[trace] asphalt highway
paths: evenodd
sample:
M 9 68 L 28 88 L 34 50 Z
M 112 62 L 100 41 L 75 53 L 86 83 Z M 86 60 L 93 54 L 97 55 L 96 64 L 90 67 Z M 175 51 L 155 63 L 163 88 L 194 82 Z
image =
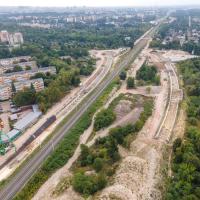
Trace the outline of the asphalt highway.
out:
M 55 147 L 64 137 L 85 112 L 95 101 L 102 93 L 105 89 L 124 68 L 130 65 L 143 49 L 147 45 L 148 39 L 147 37 L 151 37 L 154 33 L 158 26 L 154 27 L 145 37 L 141 39 L 119 63 L 117 63 L 113 71 L 109 73 L 105 79 L 98 85 L 90 97 L 85 100 L 84 104 L 81 105 L 80 108 L 75 111 L 65 125 L 61 128 L 59 130 L 49 141 L 49 142 L 44 145 L 20 170 L 11 180 L 0 192 L 0 200 L 11 200 L 24 186 L 39 168 L 46 158 L 51 154 Z

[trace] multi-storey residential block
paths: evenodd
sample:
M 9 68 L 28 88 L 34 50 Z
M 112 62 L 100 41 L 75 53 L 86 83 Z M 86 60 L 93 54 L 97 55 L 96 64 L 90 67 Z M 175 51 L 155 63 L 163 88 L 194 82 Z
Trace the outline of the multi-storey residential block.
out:
M 22 33 L 18 32 L 19 33 L 15 33 L 13 34 L 14 44 L 23 44 L 23 42 L 24 42 Z
M 2 101 L 10 99 L 12 95 L 12 89 L 11 84 L 4 84 L 0 86 L 0 101 Z
M 12 34 L 9 34 L 9 45 L 14 46 L 15 45 L 14 38 Z
M 29 56 L 19 56 L 21 57 L 17 57 L 2 59 L 0 59 L 0 68 L 2 66 L 6 66 L 22 62 L 27 62 L 31 60 L 31 57 Z
M 14 66 L 20 66 L 23 70 L 27 70 L 27 67 L 30 67 L 32 69 L 37 69 L 37 66 L 36 61 L 30 61 L 28 62 L 23 62 L 15 64 L 8 65 L 4 65 L 0 66 L 0 75 L 7 72 L 8 70 L 12 70 L 16 67 Z
M 36 92 L 38 92 L 44 89 L 44 83 L 42 78 L 38 78 L 38 79 L 27 80 L 23 81 L 15 82 L 14 85 L 16 92 L 24 90 L 26 88 L 30 88 L 32 84 Z
M 44 73 L 44 74 L 48 73 L 52 74 L 56 74 L 56 68 L 54 67 L 46 67 L 44 68 L 35 69 L 24 71 L 16 72 L 4 74 L 1 76 L 0 77 L 0 84 L 11 83 L 13 81 L 15 82 L 25 80 L 29 80 L 31 76 L 33 76 L 38 73 Z
M 44 82 L 42 78 L 38 78 L 38 79 L 18 81 L 19 82 L 14 82 L 14 88 L 16 92 L 18 92 L 24 90 L 26 88 L 31 88 L 31 86 L 33 86 L 36 92 L 42 91 L 44 88 Z M 9 99 L 11 98 L 13 93 L 12 85 L 11 83 L 7 83 L 0 86 L 0 101 L 4 101 Z
M 5 30 L 4 30 L 0 32 L 0 38 L 1 42 L 9 42 L 9 33 Z
M 13 33 L 9 33 L 5 30 L 4 30 L 0 32 L 0 41 L 3 42 L 7 43 L 11 46 L 13 46 L 17 44 L 23 44 L 23 42 L 24 42 L 22 33 L 19 32 L 15 33 L 11 34 Z

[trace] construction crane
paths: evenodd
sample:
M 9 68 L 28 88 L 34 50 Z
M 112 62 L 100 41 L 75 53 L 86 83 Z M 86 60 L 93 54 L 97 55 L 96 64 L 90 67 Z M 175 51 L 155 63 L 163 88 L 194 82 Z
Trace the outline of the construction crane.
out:
M 3 131 L 2 131 L 4 127 L 4 124 L 1 118 L 0 121 L 0 155 L 5 155 L 6 151 L 6 149 L 8 146 L 13 147 L 14 147 L 16 153 L 16 148 L 14 144 L 12 142 L 8 136 L 9 135 L 4 134 Z M 8 143 L 5 143 L 2 139 L 3 136 L 7 137 L 8 141 L 7 139 Z

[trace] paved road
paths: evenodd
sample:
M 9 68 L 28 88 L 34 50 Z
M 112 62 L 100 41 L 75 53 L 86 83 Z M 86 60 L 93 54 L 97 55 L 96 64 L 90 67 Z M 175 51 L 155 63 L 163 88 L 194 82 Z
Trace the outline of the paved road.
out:
M 63 138 L 67 133 L 84 113 L 101 94 L 104 90 L 120 72 L 123 68 L 131 64 L 133 61 L 138 55 L 146 45 L 148 41 L 147 36 L 152 36 L 152 35 L 157 28 L 159 26 L 157 26 L 145 36 L 145 38 L 140 40 L 129 53 L 125 56 L 123 60 L 118 63 L 113 71 L 108 75 L 104 81 L 99 84 L 95 91 L 76 112 L 72 115 L 70 119 L 57 133 L 52 139 L 39 150 L 37 154 L 34 155 L 32 159 L 28 162 L 26 164 L 12 179 L 4 189 L 0 191 L 0 200 L 10 200 L 15 196 L 17 192 L 19 192 L 38 169 L 46 158 L 52 153 L 53 149 Z

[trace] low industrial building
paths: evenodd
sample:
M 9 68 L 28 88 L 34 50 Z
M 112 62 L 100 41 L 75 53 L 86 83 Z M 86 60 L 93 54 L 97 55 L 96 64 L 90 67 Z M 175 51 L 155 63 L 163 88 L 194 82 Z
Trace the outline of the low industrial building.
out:
M 35 123 L 42 114 L 41 110 L 40 112 L 37 105 L 34 105 L 33 107 L 33 111 L 24 116 L 23 118 L 18 121 L 13 125 L 14 129 L 18 130 L 22 132 L 26 130 L 29 127 Z
M 33 105 L 32 108 L 32 112 L 31 112 L 26 115 L 21 119 L 14 124 L 14 129 L 9 132 L 5 134 L 3 134 L 1 139 L 2 143 L 7 143 L 12 142 L 22 134 L 25 130 L 36 122 L 42 114 L 43 113 L 39 110 L 38 105 Z
M 1 139 L 2 141 L 2 143 L 8 143 L 13 141 L 22 133 L 18 130 L 14 129 L 12 130 L 6 134 L 3 134 Z

